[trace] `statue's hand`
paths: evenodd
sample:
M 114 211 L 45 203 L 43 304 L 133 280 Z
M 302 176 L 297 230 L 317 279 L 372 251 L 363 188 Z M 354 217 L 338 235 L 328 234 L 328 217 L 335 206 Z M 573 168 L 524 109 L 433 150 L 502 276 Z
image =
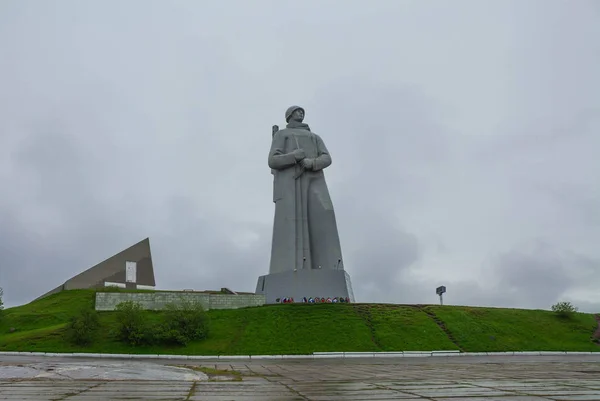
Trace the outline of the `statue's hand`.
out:
M 312 170 L 314 167 L 314 159 L 304 158 L 301 162 L 302 167 L 308 170 Z
M 292 153 L 297 161 L 303 160 L 305 157 L 305 155 L 304 150 L 300 149 L 295 149 Z

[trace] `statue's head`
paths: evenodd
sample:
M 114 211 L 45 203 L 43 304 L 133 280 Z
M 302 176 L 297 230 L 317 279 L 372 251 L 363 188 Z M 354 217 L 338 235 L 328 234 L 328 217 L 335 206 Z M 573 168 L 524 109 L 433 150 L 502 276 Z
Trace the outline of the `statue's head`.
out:
M 286 122 L 293 120 L 298 122 L 302 122 L 304 118 L 305 114 L 305 112 L 303 108 L 299 106 L 292 106 L 287 109 L 285 114 Z

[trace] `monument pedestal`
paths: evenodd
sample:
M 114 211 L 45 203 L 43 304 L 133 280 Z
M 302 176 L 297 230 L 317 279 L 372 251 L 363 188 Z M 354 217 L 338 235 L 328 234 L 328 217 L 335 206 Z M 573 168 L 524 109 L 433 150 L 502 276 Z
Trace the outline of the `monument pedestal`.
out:
M 266 304 L 271 304 L 276 303 L 277 298 L 294 298 L 294 302 L 301 302 L 302 298 L 319 297 L 319 298 L 348 297 L 350 302 L 354 302 L 354 296 L 349 274 L 345 270 L 322 269 L 300 269 L 302 270 L 284 272 L 265 275 L 259 277 L 256 289 L 256 294 L 264 294 L 266 299 Z

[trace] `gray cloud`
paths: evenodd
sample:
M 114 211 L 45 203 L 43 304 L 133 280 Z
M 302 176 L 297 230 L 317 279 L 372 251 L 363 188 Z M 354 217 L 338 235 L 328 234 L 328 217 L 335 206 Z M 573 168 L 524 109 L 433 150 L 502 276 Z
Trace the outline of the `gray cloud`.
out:
M 600 146 L 600 81 L 596 72 L 600 59 L 600 15 L 595 1 L 567 4 L 559 1 L 495 2 L 461 1 L 461 6 L 415 2 L 380 1 L 366 9 L 360 1 L 291 2 L 261 1 L 220 4 L 183 1 L 168 5 L 158 1 L 29 3 L 8 0 L 0 4 L 0 171 L 0 281 L 7 305 L 24 303 L 93 264 L 149 235 L 160 288 L 233 288 L 252 292 L 258 275 L 267 273 L 273 211 L 271 199 L 272 178 L 266 163 L 271 124 L 283 125 L 283 110 L 292 103 L 305 106 L 309 125 L 324 138 L 335 162 L 326 172 L 336 211 L 346 266 L 354 282 L 356 297 L 368 302 L 436 303 L 435 286 L 448 286 L 447 303 L 544 308 L 561 299 L 571 300 L 585 310 L 598 311 L 599 221 L 598 150 Z

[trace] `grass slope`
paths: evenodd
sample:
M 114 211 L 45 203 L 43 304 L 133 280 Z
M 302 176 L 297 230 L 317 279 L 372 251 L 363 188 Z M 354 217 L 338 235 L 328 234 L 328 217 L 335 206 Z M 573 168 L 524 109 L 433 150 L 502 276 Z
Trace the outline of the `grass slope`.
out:
M 553 350 L 568 351 L 600 351 L 599 347 L 590 340 L 597 324 L 592 314 L 577 313 L 570 319 L 561 319 L 549 311 L 443 306 L 412 306 L 369 304 L 289 304 L 230 310 L 210 310 L 211 332 L 208 339 L 190 344 L 186 347 L 131 347 L 117 341 L 111 331 L 115 324 L 115 315 L 111 312 L 100 312 L 102 329 L 93 345 L 86 347 L 76 347 L 65 342 L 63 334 L 70 317 L 83 308 L 93 308 L 95 292 L 90 290 L 74 290 L 58 293 L 32 303 L 0 312 L 0 351 L 20 351 L 189 354 L 204 355 L 293 354 L 305 354 L 321 351 L 382 351 L 441 350 L 490 351 Z M 160 314 L 146 311 L 146 320 L 157 320 Z
M 429 306 L 427 308 L 443 321 L 447 329 L 461 346 L 468 350 L 485 352 L 522 350 L 535 351 L 600 351 L 600 347 L 591 341 L 598 323 L 592 314 L 576 313 L 570 318 L 560 318 L 551 311 L 490 308 Z

